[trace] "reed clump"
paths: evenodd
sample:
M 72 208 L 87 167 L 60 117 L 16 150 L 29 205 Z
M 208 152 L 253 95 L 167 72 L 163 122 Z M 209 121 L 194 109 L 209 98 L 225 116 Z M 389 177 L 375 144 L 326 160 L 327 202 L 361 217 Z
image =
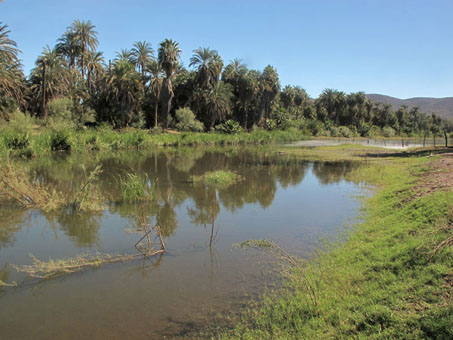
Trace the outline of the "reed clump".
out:
M 146 180 L 146 184 L 142 183 L 141 179 L 135 174 L 131 173 L 126 173 L 125 175 L 121 176 L 119 180 L 120 184 L 122 201 L 131 203 L 134 202 L 150 200 L 152 199 L 153 195 L 151 183 L 147 177 Z

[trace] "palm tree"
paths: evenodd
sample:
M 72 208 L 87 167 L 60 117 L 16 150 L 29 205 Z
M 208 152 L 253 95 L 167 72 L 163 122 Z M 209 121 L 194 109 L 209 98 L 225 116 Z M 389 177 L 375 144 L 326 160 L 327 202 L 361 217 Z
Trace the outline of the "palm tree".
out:
M 230 63 L 226 66 L 222 76 L 222 80 L 226 82 L 231 83 L 237 81 L 240 75 L 245 73 L 247 71 L 247 67 L 246 65 L 242 63 L 241 59 L 235 58 L 234 60 L 230 61 Z
M 221 121 L 225 120 L 226 116 L 230 114 L 231 110 L 231 98 L 233 94 L 231 85 L 227 84 L 220 80 L 216 85 L 211 87 L 209 91 L 207 92 L 206 101 L 207 116 L 205 122 L 206 127 L 208 130 L 212 129 L 214 125 L 217 121 Z
M 131 52 L 131 60 L 135 66 L 139 68 L 139 71 L 143 79 L 145 77 L 146 65 L 150 62 L 154 55 L 154 52 L 151 46 L 151 44 L 145 41 L 139 41 L 134 43 Z
M 209 65 L 214 57 L 218 54 L 216 50 L 212 50 L 209 48 L 204 48 L 200 47 L 194 50 L 194 55 L 190 58 L 190 62 L 189 67 L 195 66 L 197 69 L 197 81 L 200 87 L 207 88 L 210 78 L 210 69 Z
M 75 32 L 71 31 L 72 30 L 67 30 L 58 41 L 56 47 L 56 51 L 61 55 L 67 58 L 70 68 L 74 69 L 77 63 L 77 59 L 80 57 L 81 51 L 79 43 L 76 36 Z
M 258 121 L 261 122 L 263 118 L 266 120 L 270 112 L 271 104 L 276 97 L 279 92 L 280 88 L 279 78 L 276 69 L 269 65 L 263 70 L 261 77 L 261 100 L 259 113 L 259 117 Z
M 98 80 L 99 76 L 104 70 L 104 60 L 103 53 L 101 52 L 91 52 L 91 51 L 87 53 L 86 65 L 87 71 L 87 84 L 88 90 L 92 89 L 93 82 L 95 82 Z
M 172 100 L 174 96 L 171 80 L 175 72 L 175 70 L 179 62 L 179 58 L 182 51 L 179 48 L 179 44 L 171 39 L 165 39 L 160 45 L 158 52 L 158 60 L 162 67 L 165 73 L 165 78 L 162 84 L 161 97 L 161 108 L 163 115 L 165 118 L 164 128 L 168 128 L 168 116 L 171 110 Z
M 42 117 L 45 118 L 47 112 L 46 107 L 47 103 L 52 99 L 61 96 L 67 95 L 68 93 L 71 81 L 71 74 L 64 59 L 57 53 L 56 49 L 52 49 L 48 46 L 46 46 L 43 51 L 42 55 L 38 57 L 35 68 L 31 72 L 30 80 L 31 86 L 31 90 L 35 98 L 41 98 L 41 102 L 40 104 Z
M 95 51 L 98 45 L 97 33 L 94 29 L 95 27 L 90 20 L 86 21 L 74 20 L 72 25 L 67 29 L 74 34 L 74 38 L 80 47 L 80 64 L 82 75 L 85 78 L 85 64 L 84 60 L 88 51 Z
M 10 29 L 8 31 L 8 27 L 5 23 L 3 26 L 1 21 L 0 24 L 0 61 L 7 63 L 19 63 L 18 54 L 21 51 L 17 47 L 17 43 L 9 38 Z
M 158 124 L 158 107 L 163 80 L 163 70 L 161 64 L 157 60 L 153 59 L 147 64 L 147 69 L 150 74 L 150 81 L 148 89 L 148 92 L 154 105 L 154 127 L 157 128 Z
M 344 105 L 345 97 L 344 93 L 337 90 L 331 89 L 325 89 L 321 94 L 318 99 L 320 105 L 326 109 L 329 120 L 330 119 L 337 124 L 339 123 L 339 117 L 341 113 L 342 106 Z
M 17 104 L 23 107 L 25 106 L 24 91 L 25 93 L 25 78 L 21 68 L 21 64 L 17 63 L 7 63 L 3 61 L 0 61 L 0 98 L 14 98 Z
M 0 93 L 2 96 L 15 98 L 16 102 L 21 105 L 23 104 L 23 94 L 25 87 L 24 78 L 20 62 L 18 56 L 19 50 L 15 41 L 9 39 L 9 34 L 8 25 L 3 25 L 0 21 Z
M 240 97 L 241 105 L 244 111 L 244 130 L 247 130 L 250 107 L 253 101 L 256 100 L 260 90 L 260 75 L 259 71 L 251 70 L 244 74 L 242 71 L 241 75 L 241 79 L 240 83 L 241 93 Z
M 131 50 L 127 49 L 122 49 L 118 52 L 119 51 L 115 52 L 115 57 L 114 62 L 124 61 L 132 63 L 132 54 Z
M 108 96 L 109 101 L 115 104 L 120 113 L 120 117 L 118 117 L 117 122 L 128 126 L 131 119 L 133 110 L 136 108 L 141 90 L 141 84 L 138 73 L 136 71 L 133 65 L 126 61 L 122 60 L 114 63 L 108 82 L 109 85 Z
M 280 98 L 284 108 L 287 110 L 291 110 L 289 109 L 294 105 L 295 101 L 296 93 L 295 89 L 291 86 L 290 85 L 286 85 L 282 91 L 280 95 Z
M 219 55 L 215 54 L 211 59 L 208 66 L 209 67 L 210 83 L 211 86 L 215 87 L 219 81 L 220 80 L 220 76 L 222 72 L 223 66 L 223 61 Z

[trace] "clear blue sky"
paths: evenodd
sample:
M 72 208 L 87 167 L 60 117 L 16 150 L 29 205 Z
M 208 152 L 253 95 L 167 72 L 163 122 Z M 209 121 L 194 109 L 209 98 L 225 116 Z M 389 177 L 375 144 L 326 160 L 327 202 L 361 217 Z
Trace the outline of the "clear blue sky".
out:
M 12 31 L 10 37 L 16 41 L 23 52 L 21 56 L 27 75 L 45 44 L 52 46 L 74 19 L 91 20 L 96 26 L 100 43 L 99 48 L 109 60 L 122 48 L 130 48 L 134 41 L 147 40 L 156 48 L 164 38 L 172 38 L 179 42 L 183 51 L 182 60 L 187 66 L 193 49 L 202 46 L 217 49 L 226 62 L 239 57 L 251 68 L 262 70 L 268 63 L 277 68 L 282 85 L 290 84 L 303 86 L 312 97 L 317 97 L 324 88 L 333 88 L 347 92 L 363 90 L 368 93 L 378 93 L 404 98 L 420 96 L 439 97 L 453 96 L 453 1 L 421 0 L 331 0 L 293 1 L 243 0 L 207 1 L 175 0 L 171 1 L 59 0 L 3 0 L 0 4 L 0 21 L 6 23 Z

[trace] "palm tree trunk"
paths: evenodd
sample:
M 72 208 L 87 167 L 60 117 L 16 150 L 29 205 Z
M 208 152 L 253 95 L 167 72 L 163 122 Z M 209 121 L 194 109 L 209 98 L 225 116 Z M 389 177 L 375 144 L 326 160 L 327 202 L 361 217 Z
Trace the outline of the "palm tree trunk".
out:
M 41 110 L 42 118 L 46 118 L 47 113 L 46 102 L 46 60 L 43 60 L 43 64 L 42 81 L 42 103 Z
M 161 108 L 164 118 L 164 128 L 168 130 L 168 117 L 171 109 L 171 105 L 174 94 L 172 90 L 172 86 L 171 81 L 170 79 L 166 78 L 163 83 L 161 94 Z
M 244 126 L 244 130 L 247 131 L 247 127 L 248 113 L 248 107 L 246 104 L 245 111 L 245 115 Z
M 155 102 L 154 113 L 154 127 L 157 128 L 158 126 L 158 101 Z

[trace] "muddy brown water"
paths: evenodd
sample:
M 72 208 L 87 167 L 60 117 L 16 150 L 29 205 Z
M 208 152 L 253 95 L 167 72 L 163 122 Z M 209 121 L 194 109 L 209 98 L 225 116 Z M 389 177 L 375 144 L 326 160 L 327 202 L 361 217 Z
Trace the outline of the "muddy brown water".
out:
M 345 175 L 360 164 L 351 162 L 308 162 L 264 148 L 201 148 L 134 151 L 85 155 L 64 155 L 22 162 L 36 180 L 50 184 L 64 192 L 76 191 L 86 173 L 100 163 L 103 172 L 96 185 L 106 198 L 104 211 L 79 213 L 67 208 L 50 214 L 36 210 L 25 210 L 5 201 L 0 202 L 0 280 L 20 282 L 19 288 L 0 287 L 0 339 L 159 339 L 186 336 L 191 338 L 201 329 L 219 324 L 224 316 L 240 310 L 252 299 L 258 298 L 265 288 L 275 284 L 275 261 L 259 251 L 238 249 L 234 244 L 250 239 L 271 239 L 298 256 L 310 256 L 324 238 L 335 239 L 358 214 L 360 205 L 355 197 L 364 193 L 359 186 L 345 180 Z M 31 264 L 30 254 L 41 260 L 69 258 L 81 254 L 106 253 L 136 254 L 134 245 L 141 236 L 127 231 L 137 225 L 141 214 L 147 217 L 151 225 L 157 222 L 161 225 L 168 251 L 162 256 L 112 264 L 46 280 L 36 280 L 16 271 L 11 265 Z M 144 204 L 122 203 L 118 176 L 126 173 L 136 173 L 143 185 L 153 189 L 155 200 Z M 189 177 L 220 169 L 233 171 L 244 177 L 243 181 L 224 189 L 189 183 Z M 210 247 L 212 230 L 216 238 Z

